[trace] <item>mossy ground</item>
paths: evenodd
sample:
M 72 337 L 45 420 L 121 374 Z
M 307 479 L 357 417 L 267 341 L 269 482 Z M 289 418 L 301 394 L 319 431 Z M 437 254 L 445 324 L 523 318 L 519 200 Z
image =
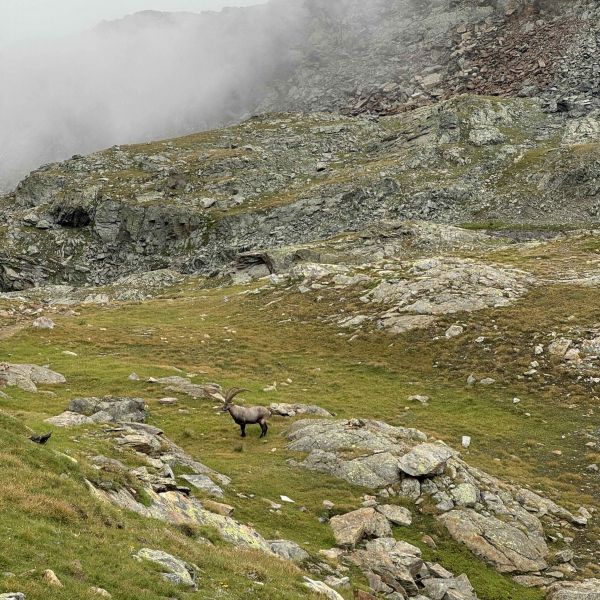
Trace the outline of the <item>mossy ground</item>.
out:
M 56 431 L 46 448 L 28 442 L 26 425 L 37 431 L 48 430 L 42 419 L 61 412 L 73 396 L 130 395 L 147 399 L 151 421 L 195 457 L 234 479 L 224 501 L 235 506 L 237 519 L 255 526 L 266 538 L 291 538 L 313 554 L 334 544 L 329 528 L 318 521 L 325 498 L 334 501 L 339 512 L 357 508 L 365 491 L 321 474 L 307 472 L 289 465 L 284 433 L 289 421 L 273 417 L 268 438 L 260 441 L 257 429 L 242 441 L 234 424 L 210 403 L 180 395 L 177 406 L 161 406 L 157 399 L 174 394 L 146 381 L 147 377 L 194 373 L 196 382 L 212 381 L 251 388 L 247 402 L 267 404 L 271 401 L 316 403 L 344 417 L 371 417 L 421 429 L 456 446 L 464 433 L 473 436 L 473 446 L 463 454 L 468 461 L 508 480 L 540 490 L 569 507 L 598 506 L 598 481 L 585 473 L 585 466 L 599 457 L 585 446 L 597 406 L 594 384 L 582 382 L 558 365 L 548 365 L 543 374 L 531 379 L 520 377 L 532 359 L 532 348 L 541 333 L 566 331 L 574 321 L 582 325 L 600 322 L 595 289 L 566 285 L 539 286 L 515 306 L 441 320 L 434 328 L 393 338 L 376 331 L 364 331 L 353 341 L 318 318 L 350 307 L 355 300 L 324 291 L 320 301 L 291 289 L 245 294 L 246 288 L 202 288 L 195 279 L 151 302 L 105 307 L 80 307 L 75 315 L 58 317 L 56 330 L 45 332 L 27 328 L 0 342 L 0 355 L 8 361 L 47 364 L 67 377 L 68 385 L 34 395 L 10 389 L 10 400 L 0 400 L 0 457 L 5 483 L 0 489 L 1 523 L 0 570 L 15 573 L 15 578 L 0 577 L 0 591 L 22 590 L 31 598 L 85 598 L 90 585 L 108 588 L 116 598 L 188 597 L 165 583 L 154 570 L 130 558 L 142 546 L 158 547 L 199 565 L 202 570 L 199 598 L 307 598 L 298 569 L 256 553 L 233 550 L 222 543 L 212 549 L 193 540 L 198 533 L 151 521 L 99 504 L 88 494 L 83 478 L 97 476 L 87 460 L 96 453 L 115 454 L 98 427 Z M 523 589 L 481 563 L 448 539 L 430 516 L 419 516 L 412 527 L 397 530 L 397 536 L 420 545 L 428 557 L 470 577 L 482 600 L 539 600 L 542 592 Z M 575 253 L 592 258 L 598 246 L 588 237 L 566 248 L 557 243 L 536 251 L 559 263 Z M 495 260 L 533 269 L 551 269 L 531 248 L 530 255 L 498 250 Z M 454 340 L 436 339 L 448 324 L 459 321 L 467 325 L 467 334 Z M 600 535 L 594 525 L 575 544 L 583 554 L 593 549 Z M 66 586 L 51 590 L 40 580 L 43 569 L 53 568 Z M 471 372 L 498 380 L 490 387 L 468 387 L 465 380 Z M 268 501 L 277 501 L 284 494 L 297 501 L 273 513 Z M 429 407 L 407 402 L 411 393 L 431 396 Z M 420 541 L 423 533 L 434 534 L 439 550 L 429 550 Z M 276 380 L 279 391 L 269 394 L 260 390 Z M 79 460 L 76 466 L 57 450 Z M 133 370 L 142 381 L 127 380 Z M 65 349 L 77 353 L 77 357 L 64 356 Z M 474 342 L 480 336 L 487 338 L 483 345 Z

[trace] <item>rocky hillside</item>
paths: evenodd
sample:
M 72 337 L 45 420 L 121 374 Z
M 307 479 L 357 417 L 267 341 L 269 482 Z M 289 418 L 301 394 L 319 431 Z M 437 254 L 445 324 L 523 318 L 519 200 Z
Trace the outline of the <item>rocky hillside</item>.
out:
M 40 167 L 0 199 L 0 460 L 5 485 L 0 486 L 0 600 L 144 599 L 375 600 L 600 600 L 600 431 L 597 418 L 600 380 L 600 327 L 597 302 L 600 277 L 600 115 L 596 45 L 598 9 L 591 3 L 469 0 L 277 1 L 266 6 L 201 17 L 147 13 L 104 26 L 107 35 L 125 36 L 141 22 L 168 27 L 191 19 L 200 30 L 216 19 L 215 32 L 255 15 L 278 16 L 299 35 L 281 36 L 280 62 L 226 109 L 232 121 L 249 109 L 261 113 L 231 126 L 152 143 L 119 146 Z M 236 387 L 235 403 L 268 409 L 268 434 L 250 421 L 246 430 L 228 414 L 227 390 Z
M 358 232 L 389 220 L 423 219 L 440 223 L 548 227 L 588 226 L 598 220 L 600 112 L 583 114 L 561 111 L 537 99 L 507 99 L 461 96 L 416 110 L 380 118 L 343 116 L 331 114 L 287 114 L 256 118 L 230 128 L 147 145 L 120 147 L 42 168 L 23 180 L 14 193 L 2 198 L 2 269 L 0 287 L 8 292 L 48 283 L 105 284 L 132 273 L 169 268 L 185 273 L 229 272 L 245 262 L 243 255 L 332 238 L 346 232 Z

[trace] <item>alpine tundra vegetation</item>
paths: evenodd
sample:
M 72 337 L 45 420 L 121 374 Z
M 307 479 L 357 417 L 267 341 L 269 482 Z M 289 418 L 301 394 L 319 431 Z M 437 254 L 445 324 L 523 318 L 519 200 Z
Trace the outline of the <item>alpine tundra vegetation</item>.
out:
M 15 147 L 26 159 L 0 165 L 0 180 L 22 179 L 0 201 L 0 600 L 144 599 L 393 600 L 600 600 L 600 316 L 598 298 L 600 279 L 600 10 L 596 2 L 556 0 L 274 0 L 264 5 L 200 15 L 141 13 L 101 27 L 102 34 L 125 45 L 140 27 L 169 37 L 185 24 L 186 41 L 218 32 L 220 48 L 231 46 L 231 69 L 212 101 L 193 109 L 185 90 L 170 80 L 186 111 L 176 125 L 138 121 L 127 146 L 95 147 L 83 105 L 76 120 L 55 120 L 69 143 Z M 224 84 L 248 63 L 254 69 L 243 98 Z M 61 160 L 21 173 L 33 156 Z M 185 136 L 151 141 L 158 129 Z M 242 41 L 255 38 L 240 63 Z M 277 22 L 288 32 L 268 37 Z M 244 436 L 248 424 L 260 425 L 253 435 Z

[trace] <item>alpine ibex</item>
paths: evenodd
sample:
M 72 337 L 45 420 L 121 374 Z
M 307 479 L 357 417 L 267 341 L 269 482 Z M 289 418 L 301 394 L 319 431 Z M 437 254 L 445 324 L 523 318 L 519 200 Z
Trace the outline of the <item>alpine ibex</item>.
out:
M 237 425 L 239 425 L 241 430 L 241 437 L 246 437 L 245 429 L 246 425 L 255 424 L 259 424 L 261 428 L 261 438 L 267 435 L 268 428 L 267 419 L 271 414 L 270 410 L 261 406 L 244 407 L 233 404 L 233 398 L 240 393 L 249 390 L 241 388 L 232 388 L 226 392 L 224 396 L 218 392 L 212 396 L 224 403 L 222 410 L 229 413 Z

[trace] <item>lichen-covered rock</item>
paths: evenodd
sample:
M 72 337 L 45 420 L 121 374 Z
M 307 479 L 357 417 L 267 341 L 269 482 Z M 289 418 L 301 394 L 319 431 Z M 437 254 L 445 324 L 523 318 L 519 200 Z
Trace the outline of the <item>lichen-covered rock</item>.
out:
M 288 540 L 270 540 L 268 542 L 272 551 L 277 555 L 284 559 L 299 563 L 303 562 L 309 558 L 309 554 L 296 543 Z
M 169 523 L 178 525 L 187 524 L 214 527 L 224 540 L 234 545 L 257 549 L 272 554 L 270 546 L 266 540 L 252 528 L 237 521 L 232 518 L 214 513 L 203 508 L 202 504 L 197 500 L 175 491 L 157 493 L 151 490 L 145 490 L 150 500 L 150 506 L 146 506 L 137 501 L 126 488 L 109 492 L 100 490 L 89 484 L 90 489 L 97 497 L 101 499 L 150 518 L 155 518 Z
M 425 443 L 417 446 L 400 458 L 399 463 L 400 470 L 409 475 L 415 477 L 429 476 L 441 473 L 444 469 L 447 461 L 457 453 L 447 446 L 437 443 Z
M 310 590 L 331 600 L 344 600 L 344 598 L 337 592 L 323 582 L 311 579 L 305 575 L 304 580 L 304 585 Z
M 45 422 L 54 425 L 54 426 L 67 428 L 90 424 L 94 424 L 94 420 L 84 415 L 75 412 L 65 411 L 59 415 L 46 419 Z
M 359 509 L 346 514 L 333 516 L 330 521 L 330 525 L 333 532 L 336 543 L 340 546 L 349 547 L 353 547 L 365 537 L 387 537 L 391 536 L 391 529 L 387 519 L 372 508 L 368 507 Z
M 271 403 L 269 409 L 273 415 L 277 415 L 287 417 L 293 417 L 299 415 L 308 414 L 320 417 L 329 417 L 333 416 L 330 412 L 316 405 L 298 404 L 275 403 Z
M 376 510 L 387 518 L 391 523 L 395 525 L 410 526 L 412 522 L 412 514 L 407 508 L 395 505 L 377 505 Z
M 37 385 L 57 385 L 67 383 L 64 376 L 47 368 L 29 364 L 20 364 L 0 363 L 0 382 L 4 382 L 4 385 L 11 386 L 15 386 L 29 392 L 37 392 Z
M 600 579 L 590 579 L 578 582 L 564 582 L 556 583 L 549 588 L 547 599 L 550 600 L 600 600 Z
M 452 510 L 438 518 L 444 524 L 453 538 L 457 541 L 463 543 L 476 555 L 490 564 L 497 570 L 504 573 L 525 573 L 541 571 L 547 567 L 546 558 L 548 554 L 548 548 L 542 537 L 527 535 L 513 524 L 504 522 L 493 516 L 484 516 L 471 509 Z
M 139 560 L 145 560 L 157 564 L 164 570 L 163 577 L 175 585 L 196 589 L 197 568 L 190 564 L 163 551 L 143 548 L 134 556 Z
M 88 398 L 75 398 L 70 402 L 68 410 L 72 412 L 78 413 L 89 417 L 96 422 L 144 422 L 146 418 L 146 409 L 144 400 L 140 398 L 132 398 L 107 396 L 103 398 L 92 397 Z
M 210 495 L 217 497 L 223 497 L 224 493 L 221 487 L 212 481 L 212 479 L 206 475 L 202 474 L 189 475 L 188 474 L 180 476 L 196 488 Z

